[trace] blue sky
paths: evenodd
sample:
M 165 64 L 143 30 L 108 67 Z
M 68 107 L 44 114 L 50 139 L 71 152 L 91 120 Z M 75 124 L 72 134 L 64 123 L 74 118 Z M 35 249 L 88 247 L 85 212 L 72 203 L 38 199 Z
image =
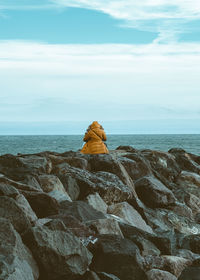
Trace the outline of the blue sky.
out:
M 175 131 L 170 130 L 171 124 L 175 119 L 180 125 L 180 133 L 191 133 L 191 127 L 195 127 L 192 132 L 200 133 L 200 78 L 200 3 L 195 0 L 131 0 L 127 1 L 121 0 L 33 0 L 0 0 L 0 123 L 26 122 L 31 124 L 35 122 L 45 123 L 79 122 L 90 122 L 96 119 L 105 124 L 111 122 L 117 134 L 117 121 L 121 125 L 127 121 L 140 122 L 142 126 L 139 133 L 155 132 L 166 133 L 166 127 L 162 130 L 162 122 L 169 123 L 169 133 Z M 147 120 L 157 125 L 155 130 L 149 130 L 144 124 Z M 127 128 L 125 133 L 134 133 L 134 127 Z M 76 133 L 81 133 L 82 126 L 77 127 Z M 63 133 L 70 133 L 71 128 L 67 131 L 64 127 Z M 113 130 L 108 125 L 108 132 Z M 52 128 L 52 134 L 55 129 L 55 124 Z M 32 133 L 36 133 L 35 126 Z

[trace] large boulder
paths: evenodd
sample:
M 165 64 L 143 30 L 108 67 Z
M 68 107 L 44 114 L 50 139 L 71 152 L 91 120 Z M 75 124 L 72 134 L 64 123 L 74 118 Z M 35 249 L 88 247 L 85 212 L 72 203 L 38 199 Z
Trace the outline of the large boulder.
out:
M 150 177 L 147 176 L 140 179 L 135 182 L 135 186 L 138 196 L 142 201 L 145 204 L 149 207 L 154 208 L 160 208 L 158 207 L 164 208 L 175 204 L 176 199 L 174 195 L 171 190 L 170 190 L 158 180 L 156 178 Z
M 178 186 L 178 188 L 182 190 L 182 192 L 185 191 L 188 193 L 192 194 L 196 196 L 200 199 L 200 175 L 199 175 L 195 173 L 186 171 L 182 171 L 180 175 L 178 177 L 176 182 Z
M 30 219 L 30 208 L 28 212 L 25 210 L 26 206 L 25 204 L 23 208 L 20 202 L 19 204 L 15 199 L 9 197 L 1 196 L 0 199 L 0 217 L 8 219 L 13 225 L 16 230 L 20 233 L 24 232 L 25 231 L 30 227 L 31 227 L 31 223 L 32 217 Z
M 60 214 L 65 215 L 70 215 L 82 222 L 92 221 L 105 218 L 105 215 L 101 212 L 96 210 L 85 202 L 81 201 L 77 201 L 71 202 L 64 201 L 60 203 L 60 208 L 59 210 Z
M 108 207 L 108 213 L 111 214 L 118 216 L 123 219 L 124 219 L 124 221 L 131 225 L 132 225 L 150 233 L 154 233 L 153 232 L 150 226 L 148 226 L 139 213 L 130 205 L 126 202 L 122 202 L 120 203 L 114 204 Z
M 135 181 L 140 178 L 145 176 L 149 176 L 153 174 L 151 170 L 150 164 L 149 164 L 147 160 L 143 158 L 140 154 L 136 153 L 132 153 L 119 158 L 119 160 L 123 165 L 128 173 L 132 180 Z
M 120 228 L 119 224 L 115 219 L 111 217 L 112 218 L 100 219 L 94 221 L 90 221 L 86 223 L 88 226 L 98 234 L 103 235 L 103 234 L 118 235 L 123 238 L 123 235 Z
M 185 151 L 182 149 L 178 149 L 174 148 L 175 149 L 168 150 L 170 151 L 168 152 L 174 156 L 177 163 L 182 170 L 193 172 L 199 174 L 200 174 L 200 164 L 199 159 L 197 160 L 195 155 L 190 154 Z
M 92 270 L 97 271 L 97 272 L 102 271 L 113 274 L 120 278 L 122 280 L 146 280 L 147 278 L 144 272 L 140 267 L 138 263 L 140 257 L 139 251 L 136 245 L 131 241 L 127 239 L 114 235 L 102 235 L 104 236 L 99 236 L 98 241 L 92 246 L 91 250 L 94 256 L 93 261 L 91 266 Z
M 58 202 L 61 201 L 65 200 L 72 201 L 65 189 L 59 178 L 57 176 L 48 174 L 43 174 L 38 177 L 42 190 L 47 193 L 51 196 L 55 198 Z
M 23 193 L 26 198 L 34 211 L 36 214 L 38 218 L 42 218 L 58 214 L 59 210 L 59 204 L 56 199 L 45 193 L 41 192 L 26 192 L 24 191 Z
M 162 182 L 167 185 L 172 186 L 173 186 L 173 182 L 174 182 L 181 171 L 181 170 L 176 161 L 176 158 L 172 154 L 164 152 L 151 150 L 146 151 L 148 150 L 142 152 L 142 156 L 149 162 L 152 170 L 155 176 Z
M 165 256 L 167 255 L 159 256 L 149 256 L 151 255 L 144 257 L 143 266 L 145 271 L 148 271 L 152 269 L 157 269 L 167 271 L 176 276 L 177 277 L 179 277 L 184 269 L 189 266 L 190 266 L 192 262 L 191 261 L 181 257 L 173 256 Z
M 85 273 L 92 259 L 92 254 L 82 245 L 81 241 L 68 230 L 63 223 L 63 226 L 59 226 L 57 230 L 55 226 L 36 226 L 31 229 L 25 234 L 23 239 L 26 244 L 31 250 L 38 264 L 40 271 L 41 279 L 55 280 L 56 279 L 76 279 Z
M 107 207 L 107 205 L 103 200 L 98 193 L 93 193 L 95 194 L 91 194 L 86 197 L 86 202 L 91 206 L 97 210 L 104 213 L 105 215 L 107 212 L 108 205 Z
M 0 230 L 0 279 L 5 280 L 9 279 L 10 280 L 37 280 L 39 277 L 39 273 L 38 268 L 34 259 L 30 251 L 23 243 L 20 236 L 14 229 L 11 223 L 6 219 L 0 217 L 0 225 L 1 223 Z
M 83 170 L 69 166 L 67 163 L 62 163 L 56 167 L 53 171 L 61 180 L 65 188 L 66 188 L 64 181 L 65 181 L 65 178 L 69 179 L 69 176 L 76 180 L 77 183 L 80 190 L 80 193 L 77 199 L 81 200 L 85 199 L 89 194 L 93 194 L 98 192 L 99 194 L 106 203 L 111 204 L 114 202 L 118 202 L 126 200 L 134 196 L 134 189 L 126 185 L 119 179 L 117 175 L 107 172 L 101 171 L 93 173 L 89 172 L 90 171 Z M 71 191 L 67 191 L 71 198 Z

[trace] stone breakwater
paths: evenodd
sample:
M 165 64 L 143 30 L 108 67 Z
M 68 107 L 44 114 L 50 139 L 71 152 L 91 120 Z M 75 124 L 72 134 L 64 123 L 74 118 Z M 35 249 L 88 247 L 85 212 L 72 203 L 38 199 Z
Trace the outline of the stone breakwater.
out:
M 0 156 L 0 280 L 62 280 L 66 279 L 75 280 L 171 280 L 200 280 L 200 157 L 180 149 L 171 149 L 168 153 L 159 151 L 147 150 L 137 150 L 129 146 L 121 146 L 107 155 L 84 155 L 78 152 L 69 151 L 61 154 L 53 152 L 44 152 L 36 154 L 14 156 L 9 154 Z

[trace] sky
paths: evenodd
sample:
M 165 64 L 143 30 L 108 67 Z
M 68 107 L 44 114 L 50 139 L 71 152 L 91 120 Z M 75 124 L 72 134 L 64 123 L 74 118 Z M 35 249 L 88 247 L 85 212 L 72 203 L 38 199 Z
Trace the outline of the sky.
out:
M 200 0 L 194 0 L 91 0 L 0 0 L 0 134 L 26 134 L 49 133 L 72 134 L 81 133 L 92 120 L 97 120 L 103 124 L 108 133 L 200 133 Z

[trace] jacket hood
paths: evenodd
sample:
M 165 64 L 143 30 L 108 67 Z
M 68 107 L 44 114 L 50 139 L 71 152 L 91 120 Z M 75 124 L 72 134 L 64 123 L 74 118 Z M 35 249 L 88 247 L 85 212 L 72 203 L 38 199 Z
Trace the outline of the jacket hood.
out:
M 96 121 L 95 121 L 90 125 L 91 129 L 96 128 L 100 128 L 102 126 Z

